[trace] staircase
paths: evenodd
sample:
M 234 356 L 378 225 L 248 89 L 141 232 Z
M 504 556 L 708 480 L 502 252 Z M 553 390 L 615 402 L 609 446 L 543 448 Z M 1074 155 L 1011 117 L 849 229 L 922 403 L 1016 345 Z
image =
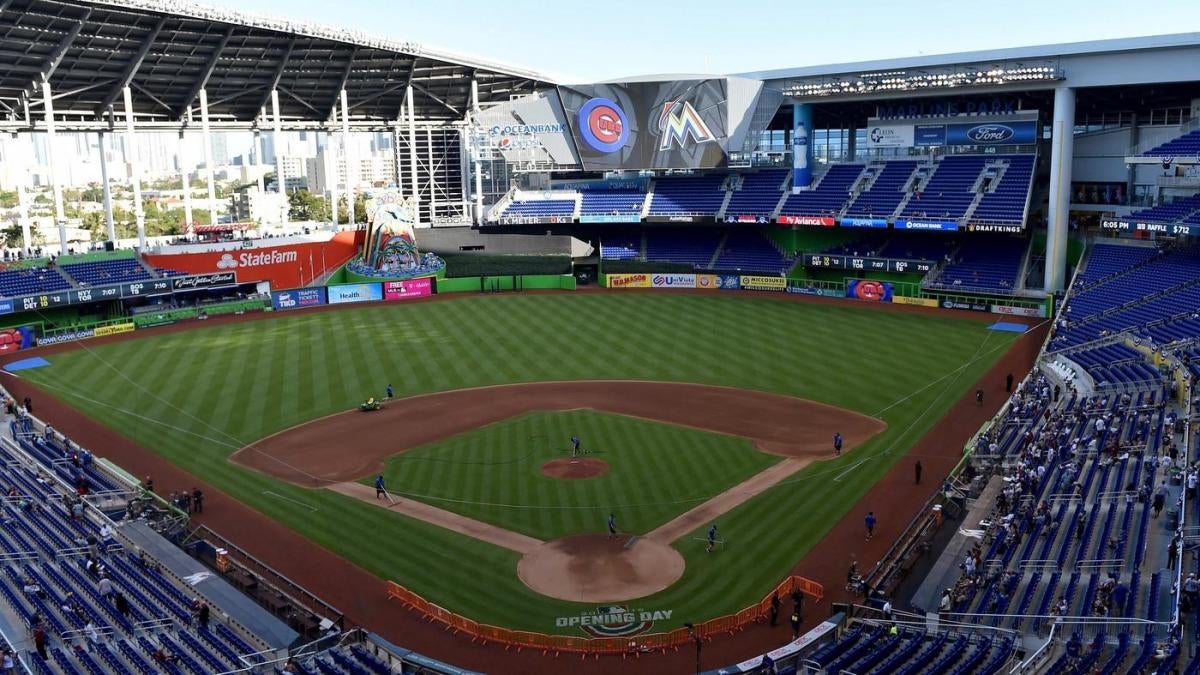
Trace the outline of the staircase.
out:
M 715 265 L 726 245 L 729 235 L 727 230 L 723 235 L 715 249 L 713 254 L 706 266 L 705 269 L 713 269 Z

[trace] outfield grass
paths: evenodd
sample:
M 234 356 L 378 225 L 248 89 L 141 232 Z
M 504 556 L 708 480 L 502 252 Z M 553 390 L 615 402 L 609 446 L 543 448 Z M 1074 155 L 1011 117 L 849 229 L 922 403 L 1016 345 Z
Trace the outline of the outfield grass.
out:
M 643 534 L 709 498 L 773 465 L 781 459 L 753 449 L 748 439 L 593 411 L 575 411 L 552 413 L 532 413 L 403 453 L 388 462 L 385 474 L 388 486 L 446 509 L 546 540 L 584 531 L 605 532 L 608 513 L 613 513 L 622 532 Z M 610 464 L 607 475 L 581 480 L 563 480 L 544 476 L 540 468 L 545 462 L 567 456 L 568 438 L 577 433 L 594 457 Z
M 204 328 L 82 349 L 52 357 L 52 365 L 22 375 L 246 503 L 381 576 L 399 581 L 438 604 L 485 622 L 524 629 L 554 631 L 554 617 L 578 612 L 582 605 L 549 599 L 531 592 L 516 578 L 514 553 L 326 491 L 300 489 L 228 463 L 227 456 L 242 445 L 300 422 L 352 407 L 390 381 L 400 395 L 503 383 L 579 379 L 632 379 L 684 381 L 751 388 L 814 399 L 883 418 L 889 428 L 847 457 L 815 465 L 722 517 L 722 534 L 736 544 L 720 555 L 706 555 L 686 538 L 679 547 L 688 564 L 684 577 L 671 588 L 636 603 L 647 609 L 675 609 L 675 616 L 697 621 L 739 609 L 759 599 L 887 470 L 1003 352 L 1016 336 L 988 331 L 980 323 L 843 306 L 786 302 L 734 294 L 670 295 L 612 294 L 472 297 L 434 303 L 381 305 Z M 835 482 L 827 478 L 866 456 L 878 457 Z M 263 491 L 314 505 L 313 514 Z

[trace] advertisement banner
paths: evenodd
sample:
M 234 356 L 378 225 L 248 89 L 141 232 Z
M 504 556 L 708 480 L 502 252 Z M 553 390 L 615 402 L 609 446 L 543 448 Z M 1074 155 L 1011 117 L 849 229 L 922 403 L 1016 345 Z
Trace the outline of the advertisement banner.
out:
M 887 220 L 883 218 L 857 217 L 844 217 L 838 222 L 843 227 L 876 228 L 887 228 L 888 224 Z
M 813 124 L 813 106 L 809 104 L 794 103 L 793 108 L 793 180 L 792 193 L 797 194 L 811 186 L 812 180 L 812 149 L 809 132 Z
M 433 291 L 433 280 L 428 277 L 414 279 L 383 282 L 383 296 L 385 300 L 395 300 L 431 296 Z
M 1020 307 L 1000 305 L 994 305 L 990 308 L 992 313 L 1016 316 L 1044 318 L 1045 309 L 1043 306 L 1035 307 Z
M 866 138 L 868 148 L 903 148 L 912 147 L 914 143 L 914 127 L 910 125 L 876 125 L 868 127 Z
M 579 220 L 580 223 L 637 223 L 641 221 L 641 216 L 638 214 L 611 214 L 607 215 L 580 215 Z
M 607 274 L 607 284 L 609 288 L 647 288 L 651 287 L 650 275 L 643 273 L 635 273 L 631 274 Z
M 275 310 L 284 310 L 320 306 L 326 304 L 326 289 L 322 287 L 293 289 L 272 292 L 272 305 Z
M 651 278 L 651 286 L 657 288 L 694 288 L 696 284 L 696 275 L 692 274 L 654 274 Z
M 361 283 L 357 284 L 350 284 L 327 286 L 328 304 L 336 304 L 379 301 L 383 299 L 382 287 L 380 283 Z
M 919 147 L 938 146 L 942 146 L 946 145 L 946 125 L 942 124 L 930 124 L 926 125 L 916 125 L 914 131 L 914 144 Z
M 94 337 L 96 333 L 94 329 L 89 328 L 59 333 L 52 336 L 42 336 L 37 339 L 37 345 L 42 346 L 55 344 Z
M 691 169 L 720 167 L 726 165 L 727 118 L 727 87 L 725 78 L 674 81 L 609 83 L 559 86 L 559 92 L 580 160 L 586 170 L 597 171 L 620 169 Z
M 155 267 L 183 272 L 193 276 L 235 272 L 237 281 L 243 283 L 269 281 L 273 288 L 299 288 L 328 271 L 338 268 L 356 254 L 355 232 L 339 232 L 329 241 L 211 252 L 160 254 L 146 254 L 143 259 Z M 167 293 L 172 289 L 170 281 L 166 281 Z
M 897 219 L 895 223 L 895 229 L 924 230 L 947 231 L 955 231 L 959 229 L 957 221 L 946 221 L 915 219 Z
M 719 288 L 723 290 L 739 290 L 740 286 L 740 277 L 736 275 L 719 275 Z
M 832 227 L 837 223 L 833 217 L 823 216 L 791 215 L 780 215 L 777 219 L 778 224 L 791 225 L 804 225 L 811 226 Z
M 879 302 L 892 302 L 893 287 L 891 283 L 872 280 L 853 279 L 848 281 L 846 291 L 847 297 L 861 300 Z
M 232 272 L 226 272 L 184 277 L 176 277 L 171 279 L 173 290 L 179 291 L 235 285 L 237 284 L 236 273 Z
M 707 219 L 707 216 L 683 215 L 671 215 L 669 216 L 647 216 L 644 222 L 651 223 L 690 223 L 701 222 Z
M 741 214 L 737 215 L 727 215 L 723 218 L 725 223 L 763 224 L 767 224 L 770 220 L 769 216 L 763 215 L 756 215 Z
M 1101 229 L 1120 231 L 1144 232 L 1183 236 L 1200 235 L 1200 224 L 1176 223 L 1169 224 L 1159 223 L 1136 222 L 1124 220 L 1101 219 Z
M 1012 145 L 1031 145 L 1038 142 L 1038 124 L 1036 120 L 1026 120 L 1001 123 L 963 123 L 947 124 L 945 145 L 987 145 L 991 146 Z
M 695 287 L 699 289 L 708 290 L 716 290 L 720 285 L 720 278 L 718 275 L 706 274 L 695 274 Z
M 782 292 L 787 290 L 787 279 L 783 277 L 760 276 L 754 275 L 741 275 L 739 278 L 740 289 L 747 290 L 778 291 Z
M 519 216 L 501 216 L 496 222 L 502 225 L 523 225 L 546 224 L 570 224 L 573 220 L 573 216 L 559 215 L 523 215 Z
M 97 327 L 94 331 L 94 336 L 99 337 L 130 332 L 135 331 L 135 324 L 132 322 Z
M 940 304 L 941 307 L 947 309 L 964 310 L 980 312 L 990 312 L 990 305 L 986 303 L 976 302 L 971 302 L 948 299 L 943 299 Z
M 578 160 L 565 114 L 556 91 L 544 90 L 483 109 L 474 118 L 474 141 L 485 157 L 490 153 L 497 154 L 508 163 L 535 163 L 556 168 L 578 168 Z
M 899 304 L 921 306 L 934 308 L 938 307 L 938 303 L 936 299 L 904 296 L 893 296 L 892 301 L 895 304 Z

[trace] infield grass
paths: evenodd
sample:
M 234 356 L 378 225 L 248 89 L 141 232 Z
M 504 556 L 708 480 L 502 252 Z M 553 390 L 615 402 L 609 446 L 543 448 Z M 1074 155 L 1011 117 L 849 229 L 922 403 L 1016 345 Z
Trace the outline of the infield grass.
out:
M 777 463 L 781 459 L 753 449 L 748 439 L 594 411 L 573 411 L 529 414 L 405 452 L 389 460 L 385 471 L 388 487 L 434 505 L 545 540 L 587 531 L 605 532 L 609 512 L 615 516 L 620 532 L 643 534 L 717 494 Z M 569 456 L 569 437 L 578 434 L 590 457 L 609 463 L 608 474 L 579 480 L 550 479 L 541 472 L 542 463 Z
M 226 456 L 245 444 L 315 417 L 347 409 L 392 382 L 398 396 L 503 383 L 582 379 L 628 379 L 682 381 L 758 389 L 822 401 L 884 419 L 887 430 L 840 459 L 818 463 L 722 517 L 721 532 L 732 544 L 718 555 L 704 555 L 703 545 L 685 538 L 678 545 L 688 564 L 684 577 L 671 588 L 630 605 L 650 609 L 673 609 L 680 619 L 697 622 L 745 607 L 761 598 L 1013 342 L 1015 335 L 987 331 L 982 323 L 820 303 L 798 303 L 716 292 L 712 296 L 635 294 L 471 296 L 441 302 L 371 306 L 324 313 L 301 314 L 136 339 L 52 356 L 52 366 L 21 373 L 34 383 L 255 508 L 387 579 L 394 579 L 440 605 L 483 622 L 554 633 L 554 618 L 580 612 L 585 606 L 546 598 L 527 589 L 515 576 L 517 554 L 327 491 L 302 489 L 230 464 Z M 465 496 L 482 493 L 447 473 L 449 484 L 440 487 Z M 313 505 L 313 513 L 265 492 Z

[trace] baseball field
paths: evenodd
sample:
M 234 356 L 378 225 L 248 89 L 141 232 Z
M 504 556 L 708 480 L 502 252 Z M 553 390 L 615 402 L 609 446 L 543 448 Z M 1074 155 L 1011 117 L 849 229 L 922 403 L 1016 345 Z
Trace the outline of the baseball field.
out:
M 559 619 L 594 610 L 598 602 L 566 599 L 584 588 L 545 589 L 522 566 L 522 557 L 575 535 L 607 532 L 607 517 L 614 515 L 624 551 L 654 545 L 679 558 L 680 573 L 648 594 L 607 599 L 654 611 L 672 627 L 736 611 L 759 600 L 851 508 L 890 517 L 887 504 L 855 504 L 1012 344 L 1015 335 L 987 330 L 985 322 L 832 303 L 793 302 L 763 296 L 631 293 L 482 296 L 293 314 L 79 347 L 48 355 L 49 366 L 21 373 L 22 378 L 220 490 L 214 499 L 237 499 L 384 579 L 398 582 L 433 602 L 479 621 L 525 630 L 581 634 Z M 389 383 L 397 396 L 376 413 L 355 410 L 366 397 L 382 397 Z M 571 464 L 570 436 L 579 436 L 589 470 Z M 387 478 L 387 499 L 376 499 L 370 485 L 379 471 Z M 710 553 L 703 540 L 714 522 L 722 544 Z M 834 458 L 831 439 L 834 431 L 846 436 L 846 451 Z M 160 493 L 192 486 L 157 484 Z

